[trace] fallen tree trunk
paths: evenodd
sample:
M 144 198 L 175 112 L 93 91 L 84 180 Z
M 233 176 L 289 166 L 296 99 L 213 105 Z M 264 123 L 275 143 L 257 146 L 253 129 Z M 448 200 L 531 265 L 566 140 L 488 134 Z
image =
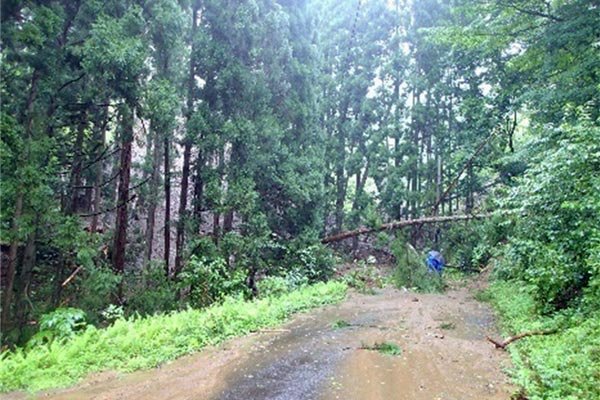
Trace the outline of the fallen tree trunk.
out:
M 489 342 L 493 343 L 497 349 L 501 349 L 505 350 L 507 346 L 513 342 L 526 337 L 540 335 L 548 335 L 552 334 L 557 333 L 558 329 L 554 329 L 550 330 L 542 330 L 530 331 L 518 334 L 519 335 L 512 336 L 503 341 L 497 341 L 493 339 L 488 336 L 486 338 Z
M 441 216 L 426 217 L 417 219 L 397 221 L 390 222 L 373 228 L 367 227 L 363 227 L 355 230 L 343 232 L 325 238 L 321 240 L 321 244 L 326 244 L 339 241 L 361 235 L 388 230 L 396 229 L 408 226 L 435 223 L 439 223 L 464 220 L 489 218 L 495 214 L 490 213 L 484 214 L 473 214 L 463 215 Z

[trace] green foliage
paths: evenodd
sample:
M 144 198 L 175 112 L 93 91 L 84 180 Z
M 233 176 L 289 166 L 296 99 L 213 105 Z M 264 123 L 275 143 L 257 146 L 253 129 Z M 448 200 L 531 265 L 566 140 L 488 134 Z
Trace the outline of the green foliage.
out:
M 178 304 L 177 298 L 178 292 L 177 284 L 171 279 L 165 276 L 165 272 L 162 263 L 151 263 L 146 268 L 136 273 L 126 273 L 124 277 L 125 296 L 127 300 L 127 304 L 126 315 L 131 315 L 138 314 L 143 315 L 167 312 L 177 308 Z
M 367 345 L 363 343 L 361 346 L 361 349 L 368 350 L 377 351 L 384 355 L 393 356 L 399 356 L 402 354 L 402 350 L 397 344 L 389 342 L 377 342 L 372 345 Z
M 600 398 L 600 316 L 597 310 L 587 315 L 571 310 L 551 316 L 539 316 L 536 312 L 536 300 L 534 296 L 538 288 L 516 281 L 494 283 L 487 293 L 492 303 L 498 310 L 504 332 L 511 335 L 534 330 L 558 328 L 558 332 L 550 335 L 533 336 L 516 341 L 508 347 L 514 364 L 511 374 L 515 382 L 524 389 L 528 399 L 535 400 L 562 400 L 566 399 L 579 400 Z
M 93 25 L 89 36 L 84 44 L 82 66 L 87 73 L 100 77 L 121 96 L 131 102 L 135 101 L 138 95 L 138 89 L 137 80 L 146 69 L 146 46 L 143 39 L 144 21 L 141 8 L 133 5 L 120 19 L 101 14 Z
M 331 250 L 321 244 L 314 244 L 306 246 L 301 243 L 292 243 L 288 246 L 284 262 L 288 273 L 304 276 L 310 282 L 326 281 L 333 276 L 335 263 L 335 258 Z
M 180 287 L 184 290 L 188 290 L 188 303 L 195 308 L 199 308 L 223 301 L 228 296 L 248 295 L 248 288 L 246 284 L 246 274 L 240 269 L 235 270 L 228 267 L 224 259 L 218 258 L 211 260 L 201 257 L 193 256 L 187 263 L 180 275 Z
M 106 322 L 111 323 L 115 322 L 116 320 L 124 318 L 124 310 L 122 306 L 117 306 L 113 304 L 110 304 L 106 309 L 101 312 L 101 314 L 103 318 Z
M 283 277 L 277 276 L 271 276 L 260 280 L 257 285 L 259 296 L 261 298 L 266 298 L 272 296 L 279 296 L 289 292 L 293 287 L 287 279 Z
M 360 261 L 354 266 L 350 272 L 345 275 L 343 279 L 346 284 L 364 294 L 375 294 L 374 288 L 382 288 L 384 285 L 384 279 L 379 270 L 373 265 L 371 265 L 363 261 Z
M 228 298 L 221 304 L 202 310 L 188 310 L 175 313 L 143 318 L 118 319 L 109 328 L 99 329 L 89 326 L 85 331 L 60 345 L 56 342 L 44 345 L 39 345 L 27 350 L 20 349 L 2 354 L 0 366 L 0 391 L 4 392 L 18 389 L 37 390 L 68 385 L 90 373 L 110 369 L 128 371 L 153 367 L 161 363 L 198 350 L 208 345 L 214 345 L 227 339 L 281 323 L 293 313 L 340 301 L 345 297 L 346 286 L 338 282 L 317 284 L 279 297 L 248 302 L 238 299 Z
M 55 341 L 64 341 L 73 337 L 76 333 L 84 330 L 87 325 L 85 312 L 79 309 L 67 307 L 68 308 L 59 308 L 41 317 L 39 323 L 39 332 L 31 338 L 27 345 L 28 348 L 38 346 Z
M 430 272 L 426 266 L 423 256 L 419 254 L 410 244 L 404 241 L 402 237 L 398 237 L 392 245 L 392 251 L 396 260 L 396 265 L 392 277 L 392 281 L 397 288 L 407 288 L 425 292 L 438 292 L 443 290 L 444 284 L 442 276 L 436 273 Z
M 485 221 L 475 221 L 462 224 L 453 224 L 444 229 L 442 240 L 442 249 L 448 249 L 443 251 L 444 256 L 448 264 L 456 267 L 463 271 L 470 271 L 477 270 L 484 267 L 491 256 L 491 247 L 497 243 L 488 241 L 485 230 L 485 226 L 494 226 Z
M 577 126 L 565 125 L 553 132 L 546 132 L 550 136 L 537 145 L 541 147 L 536 162 L 514 190 L 506 206 L 518 210 L 520 216 L 515 221 L 515 229 L 504 252 L 505 261 L 500 264 L 499 276 L 524 280 L 534 287 L 534 297 L 541 308 L 546 311 L 563 308 L 580 299 L 586 293 L 593 298 L 595 294 L 599 275 L 597 254 L 600 250 L 600 190 L 600 146 L 597 139 L 600 134 L 600 129 L 589 121 L 582 120 Z
M 82 272 L 80 287 L 80 297 L 77 304 L 86 311 L 90 318 L 90 322 L 97 323 L 101 312 L 106 309 L 117 296 L 120 284 L 123 277 L 113 271 L 107 266 L 101 264 L 98 266 L 92 264 Z
M 299 288 L 307 284 L 322 281 L 326 281 L 332 276 L 334 271 L 335 259 L 333 253 L 327 248 L 320 244 L 315 244 L 306 246 L 304 240 L 299 239 L 279 248 L 279 252 L 282 256 L 281 262 L 277 266 L 269 267 L 269 273 L 278 274 L 261 279 L 258 283 L 258 291 L 260 296 L 268 296 L 275 293 L 282 293 Z

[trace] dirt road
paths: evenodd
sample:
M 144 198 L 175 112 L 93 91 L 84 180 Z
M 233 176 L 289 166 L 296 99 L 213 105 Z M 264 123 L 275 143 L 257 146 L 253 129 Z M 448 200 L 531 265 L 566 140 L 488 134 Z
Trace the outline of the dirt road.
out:
M 277 400 L 296 399 L 335 400 L 393 400 L 397 399 L 426 400 L 509 399 L 513 390 L 502 371 L 508 361 L 505 354 L 494 349 L 485 339 L 485 334 L 495 334 L 493 315 L 487 306 L 476 301 L 468 288 L 457 288 L 444 294 L 418 294 L 391 289 L 380 290 L 374 295 L 351 294 L 345 302 L 298 316 L 281 328 L 262 332 L 231 341 L 193 356 L 188 356 L 157 369 L 129 374 L 106 373 L 92 376 L 75 388 L 38 394 L 37 398 L 60 399 L 130 400 L 134 399 L 213 400 Z M 393 342 L 402 348 L 401 356 L 391 356 L 360 348 L 382 342 Z M 23 394 L 10 399 L 27 398 Z M 334 327 L 338 325 L 349 324 L 345 327 Z

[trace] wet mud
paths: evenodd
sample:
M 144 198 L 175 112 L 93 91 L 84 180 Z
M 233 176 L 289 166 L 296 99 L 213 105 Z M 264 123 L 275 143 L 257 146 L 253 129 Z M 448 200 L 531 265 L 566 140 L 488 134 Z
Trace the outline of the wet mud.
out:
M 398 399 L 429 400 L 509 399 L 513 389 L 502 369 L 509 365 L 506 354 L 497 350 L 485 340 L 485 335 L 496 334 L 493 315 L 490 309 L 473 298 L 468 288 L 456 288 L 444 294 L 419 294 L 392 289 L 379 290 L 375 295 L 352 294 L 343 303 L 296 316 L 291 322 L 277 329 L 265 330 L 183 358 L 156 369 L 128 374 L 106 373 L 91 376 L 75 388 L 40 393 L 36 395 L 12 394 L 2 397 L 11 400 L 31 398 L 64 400 L 68 399 L 121 400 L 145 399 L 234 400 L 279 400 L 296 399 L 335 400 L 394 400 Z M 398 356 L 390 356 L 362 348 L 381 342 L 391 342 L 400 346 L 402 353 Z M 337 327 L 341 320 L 349 326 Z

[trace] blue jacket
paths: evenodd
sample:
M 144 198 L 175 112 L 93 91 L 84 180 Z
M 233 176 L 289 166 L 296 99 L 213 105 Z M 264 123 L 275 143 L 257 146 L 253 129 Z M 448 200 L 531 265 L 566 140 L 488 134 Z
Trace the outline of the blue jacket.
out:
M 445 264 L 445 261 L 443 257 L 440 252 L 433 250 L 428 253 L 426 262 L 427 262 L 428 269 L 433 272 L 435 272 L 441 274 Z

